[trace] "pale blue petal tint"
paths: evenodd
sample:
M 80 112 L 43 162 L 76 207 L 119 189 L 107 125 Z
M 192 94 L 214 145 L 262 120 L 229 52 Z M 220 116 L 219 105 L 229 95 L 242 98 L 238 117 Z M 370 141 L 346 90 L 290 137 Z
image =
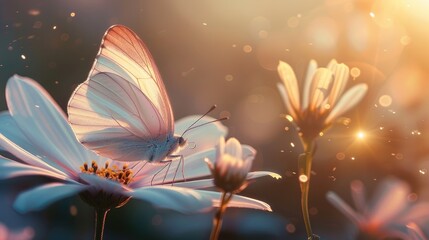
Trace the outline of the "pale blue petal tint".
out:
M 0 157 L 0 179 L 5 179 L 18 177 L 23 176 L 37 175 L 46 176 L 57 179 L 72 182 L 76 182 L 69 178 L 65 175 L 56 173 L 43 168 L 38 167 L 20 163 L 6 158 Z
M 79 184 L 61 183 L 51 183 L 40 186 L 27 191 L 19 195 L 14 204 L 14 208 L 20 213 L 26 213 L 32 211 L 36 211 L 41 210 L 53 203 L 64 198 L 75 195 L 84 190 L 88 188 L 88 186 Z
M 176 154 L 180 155 L 187 156 L 213 147 L 217 145 L 221 137 L 225 137 L 228 131 L 226 127 L 219 122 L 214 122 L 206 125 L 189 130 L 183 137 L 187 141 L 187 145 L 179 152 Z M 175 122 L 175 134 L 180 135 L 196 121 L 196 120 L 202 116 L 197 115 L 193 115 L 180 119 Z M 205 116 L 193 126 L 198 126 L 205 123 L 216 120 L 213 117 Z
M 37 83 L 27 78 L 15 75 L 9 79 L 6 88 L 6 96 L 9 110 L 16 123 L 28 140 L 37 147 L 41 154 L 63 166 L 71 173 L 80 171 L 79 168 L 88 157 L 88 153 L 78 142 L 67 120 L 65 115 L 60 108 L 46 91 Z
M 134 191 L 128 194 L 134 198 L 146 201 L 152 204 L 156 207 L 178 211 L 184 213 L 192 213 L 210 210 L 212 205 L 212 201 L 199 191 L 189 189 L 170 186 L 154 186 L 150 187 L 145 187 L 137 189 Z

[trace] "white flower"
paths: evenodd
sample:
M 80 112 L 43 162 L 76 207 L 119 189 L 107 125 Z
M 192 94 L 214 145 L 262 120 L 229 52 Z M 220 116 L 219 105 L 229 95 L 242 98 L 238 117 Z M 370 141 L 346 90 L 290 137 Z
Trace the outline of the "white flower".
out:
M 231 137 L 225 144 L 225 139 L 222 137 L 216 147 L 216 156 L 213 164 L 207 157 L 206 161 L 214 177 L 214 184 L 225 192 L 234 193 L 239 192 L 247 186 L 246 180 L 254 158 L 255 158 L 256 152 L 253 148 L 247 145 L 241 145 L 237 139 Z M 265 174 L 270 175 L 275 178 L 281 178 L 280 175 L 273 173 L 265 172 Z
M 359 229 L 363 233 L 381 239 L 388 237 L 399 237 L 399 239 L 421 239 L 416 236 L 421 236 L 418 228 L 413 222 L 418 220 L 429 217 L 429 203 L 422 203 L 410 204 L 408 197 L 411 192 L 409 187 L 406 183 L 394 178 L 388 178 L 380 183 L 370 204 L 367 204 L 365 197 L 365 190 L 362 182 L 358 181 L 351 182 L 351 194 L 358 212 L 355 211 L 333 192 L 327 192 L 327 200 L 352 221 Z
M 134 167 L 99 156 L 83 147 L 76 139 L 64 113 L 44 89 L 33 80 L 15 75 L 9 79 L 6 88 L 6 95 L 9 112 L 0 113 L 0 144 L 1 148 L 13 154 L 23 162 L 20 162 L 0 157 L 0 179 L 6 179 L 20 176 L 39 175 L 51 177 L 54 181 L 24 192 L 19 195 L 14 205 L 15 209 L 22 213 L 42 209 L 56 201 L 69 196 L 78 194 L 90 204 L 115 204 L 119 206 L 127 201 L 129 197 L 144 200 L 158 207 L 171 209 L 183 212 L 191 212 L 205 209 L 216 204 L 221 194 L 212 191 L 194 190 L 189 188 L 200 188 L 213 186 L 212 179 L 192 180 L 210 176 L 210 172 L 202 159 L 215 155 L 214 147 L 220 137 L 226 135 L 226 128 L 219 123 L 196 129 L 187 135 L 188 141 L 196 143 L 194 149 L 189 148 L 180 153 L 184 156 L 187 182 L 177 176 L 174 180 L 175 171 L 169 171 L 164 182 L 165 173 L 160 173 L 152 180 L 153 176 L 164 166 L 147 164 L 141 171 Z M 258 200 L 237 196 L 231 202 L 231 206 L 270 210 L 269 205 Z M 196 116 L 175 122 L 178 133 L 189 126 L 189 122 L 194 122 Z M 174 161 L 170 169 L 176 169 L 179 161 Z M 261 176 L 257 174 L 252 177 Z M 98 201 L 104 198 L 102 202 Z
M 334 121 L 337 118 L 357 104 L 363 97 L 368 89 L 367 85 L 362 83 L 356 85 L 343 94 L 349 78 L 349 68 L 344 64 L 339 64 L 333 59 L 326 68 L 317 68 L 317 62 L 311 59 L 308 69 L 301 96 L 300 93 L 297 80 L 294 72 L 290 65 L 284 62 L 280 61 L 278 67 L 279 76 L 283 80 L 283 84 L 279 83 L 277 85 L 289 113 L 293 120 L 300 129 L 303 137 L 309 139 L 316 137 L 321 132 L 331 125 Z

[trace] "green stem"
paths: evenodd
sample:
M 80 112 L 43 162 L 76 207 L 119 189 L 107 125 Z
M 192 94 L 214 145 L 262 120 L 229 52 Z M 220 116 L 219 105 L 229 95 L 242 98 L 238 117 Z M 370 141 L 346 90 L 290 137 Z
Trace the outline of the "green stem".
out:
M 219 208 L 216 213 L 213 220 L 213 226 L 212 231 L 210 236 L 210 240 L 217 240 L 219 236 L 219 235 L 223 220 L 223 216 L 225 211 L 227 207 L 227 204 L 232 197 L 232 193 L 229 193 L 229 195 L 225 192 L 222 193 L 221 202 Z
M 314 240 L 319 238 L 313 234 L 311 226 L 308 205 L 308 200 L 310 183 L 311 175 L 311 169 L 313 157 L 314 147 L 314 140 L 302 140 L 303 145 L 304 149 L 304 153 L 300 155 L 298 162 L 299 168 L 299 176 L 305 175 L 306 181 L 300 177 L 301 199 L 301 208 L 305 225 L 308 240 Z
M 94 240 L 102 240 L 103 238 L 104 229 L 106 217 L 110 209 L 96 208 L 95 209 L 95 229 Z

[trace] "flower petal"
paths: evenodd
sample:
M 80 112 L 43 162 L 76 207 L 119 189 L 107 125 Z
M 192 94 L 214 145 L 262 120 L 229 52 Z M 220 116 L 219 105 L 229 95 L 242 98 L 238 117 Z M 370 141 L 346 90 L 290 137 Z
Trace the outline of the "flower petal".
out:
M 0 133 L 0 146 L 2 146 L 3 150 L 5 150 L 12 154 L 16 157 L 29 164 L 30 165 L 39 167 L 56 173 L 60 175 L 67 175 L 54 166 L 49 165 L 46 161 L 48 161 L 45 156 L 35 155 L 29 153 L 23 149 L 19 146 L 12 142 Z
M 427 240 L 423 232 L 419 226 L 413 222 L 410 223 L 406 225 L 406 226 L 409 234 L 412 240 Z
M 2 134 L 13 142 L 19 143 L 20 147 L 26 150 L 31 153 L 35 153 L 36 149 L 28 140 L 16 124 L 12 117 L 8 111 L 2 111 L 4 112 L 0 112 L 0 133 Z M 0 147 L 1 150 L 5 150 L 1 145 Z M 35 155 L 39 153 L 34 154 Z
M 89 190 L 98 191 L 101 189 L 106 192 L 116 194 L 125 194 L 130 191 L 131 191 L 131 189 L 124 185 L 118 182 L 102 177 L 97 176 L 93 174 L 80 173 L 79 176 L 80 178 L 90 185 L 90 186 Z
M 283 81 L 286 92 L 292 107 L 295 109 L 300 109 L 299 91 L 298 84 L 295 74 L 293 70 L 290 65 L 282 61 L 279 61 L 278 68 L 277 68 L 279 76 Z
M 313 77 L 316 71 L 317 67 L 317 62 L 314 60 L 310 60 L 305 79 L 303 91 L 302 106 L 302 110 L 306 110 L 308 108 L 309 104 L 310 95 L 310 91 L 312 83 Z
M 262 201 L 238 195 L 233 195 L 233 196 L 229 203 L 228 202 L 228 207 L 249 208 L 263 210 L 268 211 L 272 211 L 270 205 Z M 208 198 L 211 198 L 215 207 L 219 207 L 220 203 L 221 193 L 212 191 L 198 190 L 198 193 Z
M 204 196 L 205 195 L 199 193 L 199 191 L 195 191 L 190 189 L 174 187 L 170 186 L 154 186 L 150 187 L 146 187 L 140 188 L 128 193 L 128 195 L 138 199 L 146 201 L 152 204 L 157 207 L 167 209 L 175 210 L 184 213 L 192 213 L 202 211 L 206 211 L 210 209 L 212 205 L 212 201 Z
M 403 214 L 402 214 L 398 217 L 395 218 L 395 222 L 399 222 L 403 224 L 407 224 L 407 223 L 416 221 L 420 220 L 429 216 L 429 203 L 425 202 L 421 202 L 423 203 L 418 203 L 414 205 L 409 208 L 403 209 Z
M 376 191 L 376 195 L 373 199 L 375 201 L 371 204 L 372 206 L 369 211 L 370 212 L 369 221 L 376 224 L 388 222 L 396 217 L 398 213 L 404 210 L 407 205 L 407 197 L 410 192 L 410 188 L 406 183 L 396 179 L 392 178 L 386 178 L 378 187 Z
M 346 203 L 336 194 L 333 192 L 329 191 L 326 195 L 327 200 L 335 207 L 353 222 L 356 226 L 360 226 L 360 224 L 364 221 L 362 216 L 358 213 L 356 212 Z
M 362 83 L 355 86 L 348 90 L 337 103 L 329 114 L 325 121 L 325 125 L 330 123 L 338 117 L 353 107 L 358 103 L 359 103 L 364 96 L 367 91 L 368 87 L 367 85 Z
M 225 150 L 224 154 L 228 154 L 238 159 L 242 159 L 243 156 L 242 152 L 242 148 L 240 142 L 235 138 L 229 138 L 226 143 L 225 146 Z
M 211 187 L 215 186 L 212 178 L 209 179 L 197 180 L 174 183 L 174 186 L 179 187 L 183 187 L 195 189 L 202 189 Z M 280 179 L 281 177 L 280 175 L 272 172 L 266 171 L 254 171 L 256 172 L 252 172 L 248 173 L 246 179 L 249 180 L 257 178 L 266 176 L 270 176 L 277 179 Z
M 67 181 L 74 182 L 76 181 L 74 181 L 63 174 L 59 174 L 56 172 L 50 171 L 46 169 L 29 165 L 23 164 L 6 158 L 0 157 L 0 179 L 6 179 L 18 177 L 22 176 L 37 175 L 47 176 L 49 177 Z
M 276 179 L 280 179 L 282 178 L 281 175 L 278 174 L 273 172 L 267 171 L 255 171 L 253 172 L 249 172 L 247 176 L 247 178 L 248 180 L 257 178 L 267 176 L 271 176 L 271 177 Z
M 296 111 L 292 106 L 290 102 L 290 100 L 286 92 L 284 85 L 280 83 L 277 83 L 277 87 L 285 105 L 288 112 L 292 117 L 293 119 L 297 119 L 298 117 L 297 109 Z
M 332 73 L 329 69 L 325 68 L 318 68 L 315 73 L 313 77 L 312 86 L 311 84 L 310 92 L 309 109 L 312 111 L 316 111 L 316 109 L 320 109 L 320 111 L 326 111 L 326 108 L 321 104 L 324 103 L 325 98 L 326 99 L 327 99 L 333 79 L 333 77 Z
M 217 145 L 220 137 L 226 136 L 228 129 L 224 125 L 219 122 L 213 122 L 201 127 L 197 127 L 187 132 L 183 136 L 186 140 L 188 144 L 186 147 L 177 153 L 179 155 L 187 156 L 213 147 Z M 202 116 L 194 115 L 193 116 L 189 116 L 176 121 L 175 126 L 175 135 L 182 135 L 193 123 L 197 126 L 211 122 L 217 119 L 207 116 L 204 117 L 196 123 L 195 122 Z
M 9 79 L 6 88 L 6 97 L 9 110 L 15 121 L 24 134 L 32 144 L 39 149 L 41 153 L 65 168 L 72 174 L 79 171 L 79 167 L 88 158 L 87 151 L 83 146 L 79 144 L 71 128 L 66 119 L 65 115 L 49 94 L 38 84 L 34 81 L 28 78 L 15 75 Z
M 349 75 L 349 69 L 347 65 L 343 64 L 337 64 L 335 70 L 334 72 L 333 70 L 334 76 L 334 81 L 331 92 L 330 93 L 328 102 L 330 106 L 335 106 L 336 102 L 343 92 L 348 81 Z
M 41 186 L 27 191 L 19 195 L 14 204 L 14 208 L 21 213 L 26 213 L 32 211 L 37 211 L 42 209 L 46 207 L 54 202 L 59 200 L 79 193 L 80 192 L 86 190 L 87 186 L 79 184 L 61 183 L 49 183 Z

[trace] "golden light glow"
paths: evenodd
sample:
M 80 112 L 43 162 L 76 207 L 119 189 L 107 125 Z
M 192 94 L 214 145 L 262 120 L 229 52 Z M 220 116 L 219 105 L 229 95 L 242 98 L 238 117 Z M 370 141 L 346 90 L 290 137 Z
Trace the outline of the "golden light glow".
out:
M 384 107 L 389 107 L 392 103 L 392 97 L 388 95 L 382 95 L 379 99 L 379 104 Z
M 299 176 L 299 181 L 304 183 L 308 181 L 308 177 L 305 175 L 303 174 Z
M 364 139 L 366 135 L 365 132 L 361 131 L 358 131 L 356 135 L 357 138 L 360 139 Z

